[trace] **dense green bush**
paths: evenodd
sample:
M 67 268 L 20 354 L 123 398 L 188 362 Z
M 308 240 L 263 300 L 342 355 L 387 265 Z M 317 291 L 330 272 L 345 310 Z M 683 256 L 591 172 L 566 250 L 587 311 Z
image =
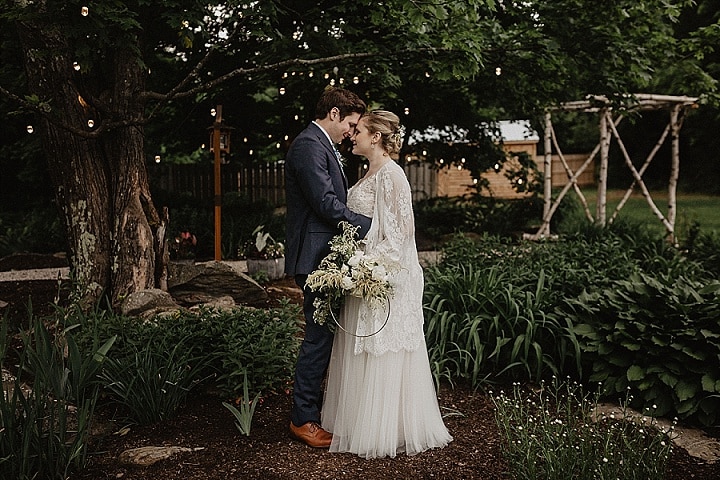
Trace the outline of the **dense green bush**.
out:
M 56 210 L 53 206 L 49 208 L 35 208 L 30 210 L 13 212 L 0 211 L 0 257 L 19 252 L 48 253 L 66 252 L 68 247 L 65 237 L 64 227 Z
M 585 294 L 576 299 L 567 299 L 563 313 L 572 319 L 583 350 L 583 362 L 591 367 L 588 380 L 600 383 L 607 394 L 624 391 L 628 387 L 638 392 L 637 405 L 656 405 L 658 415 L 677 415 L 681 418 L 693 418 L 706 425 L 716 424 L 720 417 L 720 365 L 717 360 L 720 354 L 720 281 L 705 282 L 683 277 L 675 278 L 660 275 L 636 274 L 625 280 L 617 279 L 609 288 Z
M 468 232 L 506 236 L 516 235 L 528 229 L 530 225 L 538 225 L 542 215 L 542 200 L 535 197 L 519 199 L 497 199 L 493 197 L 475 195 L 467 197 L 438 197 L 416 202 L 414 210 L 418 230 L 434 238 L 459 232 Z
M 159 356 L 168 357 L 169 346 L 182 345 L 182 349 L 173 356 L 176 362 L 192 369 L 198 365 L 203 367 L 194 371 L 191 382 L 199 378 L 211 380 L 227 396 L 242 395 L 243 377 L 247 370 L 250 392 L 266 395 L 272 392 L 284 391 L 290 382 L 299 345 L 300 321 L 302 317 L 298 306 L 285 302 L 280 307 L 271 309 L 259 309 L 240 307 L 230 310 L 223 310 L 203 308 L 197 311 L 186 310 L 176 315 L 155 318 L 145 322 L 104 311 L 89 315 L 78 313 L 68 321 L 82 324 L 82 329 L 78 334 L 79 342 L 85 343 L 113 335 L 117 336 L 116 344 L 110 354 L 113 359 L 135 362 L 139 352 L 155 351 Z M 138 359 L 150 368 L 158 368 L 158 363 L 152 358 Z
M 602 380 L 604 389 L 613 393 L 631 387 L 637 407 L 657 406 L 659 414 L 670 414 L 708 424 L 717 423 L 720 416 L 720 373 L 715 367 L 720 350 L 718 319 L 720 315 L 719 282 L 712 265 L 696 253 L 685 253 L 645 230 L 623 223 L 607 228 L 590 227 L 549 242 L 514 241 L 496 236 L 469 237 L 460 234 L 444 246 L 442 263 L 426 270 L 425 316 L 428 345 L 434 377 L 467 378 L 475 384 L 508 376 L 519 381 L 536 380 L 551 373 L 568 374 L 594 384 Z M 710 247 L 697 248 L 711 261 L 718 254 Z

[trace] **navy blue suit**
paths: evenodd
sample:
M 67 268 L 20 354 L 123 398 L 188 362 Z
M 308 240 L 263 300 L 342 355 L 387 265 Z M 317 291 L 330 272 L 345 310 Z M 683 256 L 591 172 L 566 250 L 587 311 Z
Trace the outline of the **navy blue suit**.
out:
M 371 219 L 353 212 L 347 208 L 347 181 L 329 139 L 318 125 L 312 123 L 295 138 L 287 154 L 285 170 L 287 214 L 285 264 L 285 273 L 294 276 L 296 282 L 304 291 L 305 336 L 301 346 L 296 367 L 294 386 L 294 399 L 291 420 L 297 427 L 309 422 L 320 422 L 320 411 L 322 399 L 322 383 L 326 373 L 332 348 L 333 334 L 326 326 L 317 325 L 312 318 L 314 294 L 305 285 L 306 276 L 317 268 L 322 258 L 329 253 L 329 240 L 339 232 L 338 223 L 343 220 L 360 227 L 359 233 L 362 238 L 370 228 Z

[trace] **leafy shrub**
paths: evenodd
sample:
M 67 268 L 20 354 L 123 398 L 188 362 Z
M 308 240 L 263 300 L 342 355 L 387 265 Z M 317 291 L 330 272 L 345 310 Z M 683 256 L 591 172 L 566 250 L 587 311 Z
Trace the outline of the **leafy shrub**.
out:
M 64 231 L 64 227 L 56 209 L 38 207 L 28 211 L 14 212 L 0 212 L 0 257 L 18 252 L 51 253 L 66 251 L 68 247 Z
M 217 320 L 225 326 L 225 331 L 218 343 L 217 352 L 215 356 L 220 374 L 217 380 L 218 387 L 237 396 L 243 396 L 243 378 L 247 371 L 251 393 L 267 393 L 287 390 L 291 380 L 300 343 L 300 335 L 301 329 L 299 321 L 302 318 L 299 307 L 286 301 L 280 308 L 268 311 L 247 309 L 239 314 L 229 315 Z
M 87 316 L 77 313 L 70 321 L 83 325 L 80 341 L 87 342 L 110 335 L 118 335 L 116 345 L 112 353 L 114 358 L 134 359 L 137 353 L 145 351 L 152 342 L 160 342 L 164 345 L 184 344 L 184 352 L 175 358 L 185 364 L 188 359 L 196 359 L 202 367 L 195 378 L 214 378 L 217 386 L 227 395 L 242 395 L 243 375 L 247 371 L 251 393 L 284 391 L 290 381 L 299 345 L 300 323 L 302 316 L 298 306 L 286 301 L 280 307 L 272 309 L 236 308 L 231 311 L 203 308 L 198 311 L 185 311 L 169 317 L 158 317 L 148 322 L 103 311 Z M 164 347 L 158 347 L 157 351 L 162 352 Z
M 638 404 L 642 406 L 656 405 L 658 415 L 676 414 L 681 418 L 694 419 L 705 425 L 715 424 L 720 416 L 720 368 L 717 361 L 720 350 L 720 281 L 704 282 L 688 278 L 639 273 L 624 279 L 616 279 L 611 286 L 600 291 L 586 293 L 575 299 L 567 298 L 562 313 L 572 320 L 583 351 L 583 362 L 591 366 L 590 381 L 602 383 L 607 393 L 620 392 L 629 387 L 639 392 Z
M 437 197 L 417 202 L 414 207 L 417 228 L 434 238 L 458 232 L 471 232 L 479 234 L 489 234 L 505 236 L 509 236 L 525 230 L 531 224 L 538 223 L 542 213 L 542 201 L 534 197 L 510 200 L 476 195 L 468 197 Z
M 689 259 L 700 263 L 706 272 L 708 272 L 713 278 L 720 279 L 720 232 L 711 232 L 709 233 L 700 233 L 687 248 L 688 252 L 687 255 Z
M 143 425 L 150 424 L 173 417 L 185 401 L 188 394 L 201 380 L 200 375 L 207 358 L 197 358 L 188 346 L 192 339 L 186 338 L 176 343 L 170 343 L 156 331 L 155 338 L 148 338 L 146 344 L 140 348 L 133 345 L 128 353 L 122 356 L 109 359 L 100 375 L 106 389 L 110 392 L 112 400 L 125 408 L 131 421 Z

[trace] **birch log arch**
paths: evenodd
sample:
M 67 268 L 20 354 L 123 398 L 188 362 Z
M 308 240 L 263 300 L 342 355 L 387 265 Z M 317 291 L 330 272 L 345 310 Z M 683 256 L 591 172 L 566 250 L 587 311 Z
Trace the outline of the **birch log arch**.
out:
M 562 199 L 571 188 L 576 192 L 583 206 L 585 214 L 589 221 L 602 226 L 612 223 L 636 187 L 640 189 L 650 208 L 666 229 L 669 241 L 675 244 L 676 195 L 680 161 L 679 136 L 686 109 L 698 107 L 698 97 L 649 94 L 627 95 L 627 103 L 621 111 L 616 110 L 610 100 L 603 96 L 588 96 L 585 100 L 568 102 L 547 110 L 545 115 L 543 196 L 544 200 L 542 225 L 535 234 L 527 235 L 531 240 L 550 236 L 550 222 Z M 552 113 L 560 111 L 577 111 L 598 114 L 600 137 L 599 142 L 581 166 L 574 173 L 570 168 L 561 150 L 552 125 Z M 639 169 L 634 166 L 616 127 L 624 117 L 623 112 L 645 110 L 669 110 L 669 123 Z M 662 213 L 653 200 L 643 180 L 642 176 L 669 135 L 671 136 L 671 166 L 668 184 L 668 208 L 666 216 Z M 630 170 L 633 180 L 608 221 L 606 213 L 608 162 L 610 142 L 614 136 L 624 158 L 625 164 Z M 596 208 L 594 217 L 582 192 L 577 183 L 578 178 L 599 153 L 600 159 Z M 568 181 L 553 201 L 552 197 L 552 153 L 553 147 L 566 172 Z

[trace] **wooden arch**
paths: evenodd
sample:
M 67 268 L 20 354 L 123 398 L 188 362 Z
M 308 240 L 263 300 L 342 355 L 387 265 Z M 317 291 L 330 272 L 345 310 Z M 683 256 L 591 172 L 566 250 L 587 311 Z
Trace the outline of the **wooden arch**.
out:
M 588 220 L 602 226 L 612 223 L 636 187 L 640 189 L 651 209 L 664 226 L 670 241 L 675 242 L 676 194 L 680 160 L 679 149 L 679 134 L 686 109 L 697 107 L 698 97 L 676 96 L 649 94 L 636 94 L 631 96 L 631 101 L 620 111 L 614 110 L 609 100 L 602 96 L 590 96 L 586 100 L 569 102 L 548 110 L 545 114 L 543 197 L 544 195 L 543 220 L 542 225 L 535 234 L 528 235 L 532 239 L 538 239 L 550 236 L 550 222 L 562 199 L 571 188 L 576 192 L 583 206 Z M 599 125 L 600 137 L 599 142 L 581 166 L 574 173 L 570 168 L 561 150 L 552 125 L 552 111 L 578 111 L 599 114 Z M 616 128 L 628 111 L 657 110 L 661 109 L 669 110 L 670 114 L 668 124 L 643 164 L 639 169 L 634 166 Z M 668 183 L 668 208 L 666 216 L 662 213 L 653 200 L 642 178 L 643 174 L 669 135 L 671 136 L 672 148 L 670 177 Z M 614 136 L 634 179 L 608 221 L 606 214 L 608 162 L 610 142 Z M 595 217 L 591 213 L 586 200 L 577 183 L 577 178 L 590 165 L 599 152 L 600 164 L 597 191 L 597 201 Z M 553 146 L 567 174 L 568 181 L 553 201 L 552 194 L 552 150 Z

